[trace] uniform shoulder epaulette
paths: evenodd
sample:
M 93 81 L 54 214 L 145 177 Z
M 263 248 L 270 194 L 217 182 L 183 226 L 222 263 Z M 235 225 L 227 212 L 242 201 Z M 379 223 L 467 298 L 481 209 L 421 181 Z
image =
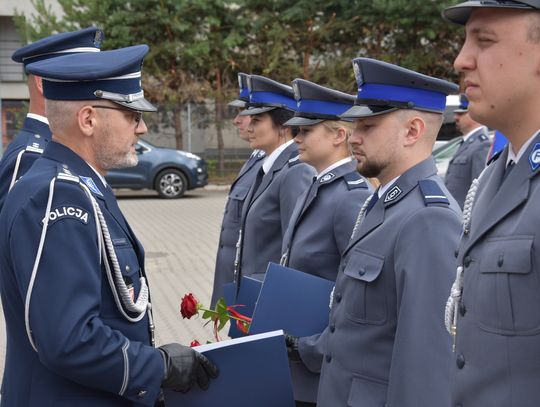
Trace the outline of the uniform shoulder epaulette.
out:
M 494 154 L 487 162 L 486 166 L 488 166 L 497 160 L 501 155 L 503 151 L 504 150 L 500 150 L 500 151 Z
M 38 134 L 34 134 L 28 138 L 27 144 L 25 150 L 26 151 L 35 153 L 40 154 L 42 154 L 45 148 L 46 144 L 46 143 L 43 137 L 42 137 Z
M 360 188 L 364 189 L 368 189 L 368 185 L 364 178 L 358 173 L 358 172 L 354 171 L 343 176 L 343 179 L 346 183 L 349 190 Z
M 435 205 L 442 205 L 440 204 L 449 205 L 450 202 L 446 195 L 436 181 L 432 180 L 420 180 L 418 183 L 421 192 L 426 206 Z
M 58 164 L 57 167 L 57 180 L 65 181 L 70 182 L 76 183 L 80 183 L 80 180 L 78 176 L 70 171 L 67 165 L 63 164 Z
M 291 167 L 295 165 L 300 164 L 301 162 L 299 158 L 299 153 L 296 151 L 294 151 L 289 158 L 288 163 L 289 167 Z

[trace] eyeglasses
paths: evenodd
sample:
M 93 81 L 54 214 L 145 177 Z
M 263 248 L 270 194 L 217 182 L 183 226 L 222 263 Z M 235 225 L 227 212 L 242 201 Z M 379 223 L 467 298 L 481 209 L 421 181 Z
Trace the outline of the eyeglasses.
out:
M 126 112 L 131 113 L 132 116 L 136 124 L 135 128 L 137 128 L 142 120 L 142 116 L 143 112 L 135 110 L 133 110 L 125 108 L 120 108 L 108 106 L 100 105 L 93 105 L 90 107 L 95 108 L 100 108 L 104 109 L 117 110 Z

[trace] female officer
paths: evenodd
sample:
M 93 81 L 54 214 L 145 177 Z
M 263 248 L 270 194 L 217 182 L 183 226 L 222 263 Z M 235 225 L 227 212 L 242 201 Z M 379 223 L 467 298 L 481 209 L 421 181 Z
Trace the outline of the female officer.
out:
M 356 171 L 356 162 L 351 156 L 347 140 L 352 130 L 352 124 L 341 120 L 338 115 L 344 112 L 354 104 L 355 97 L 298 78 L 292 83 L 299 110 L 285 125 L 300 126 L 299 134 L 294 138 L 298 147 L 300 160 L 313 166 L 317 172 L 317 176 L 309 189 L 298 199 L 283 241 L 281 264 L 311 274 L 335 281 L 341 257 L 349 241 L 358 214 L 364 202 L 373 191 L 368 181 Z M 291 370 L 295 397 L 298 406 L 315 406 L 320 366 L 312 372 L 299 360 L 291 360 Z M 301 341 L 314 342 L 318 335 L 312 338 L 302 338 Z
M 298 196 L 306 190 L 315 174 L 315 170 L 298 159 L 298 151 L 293 139 L 293 129 L 283 124 L 293 116 L 296 105 L 292 88 L 261 76 L 251 75 L 248 81 L 250 92 L 250 101 L 246 110 L 240 114 L 251 116 L 251 122 L 248 128 L 250 148 L 265 151 L 266 158 L 244 203 L 235 269 L 236 282 L 240 281 L 241 276 L 250 276 L 259 280 L 263 279 L 269 262 L 280 262 L 282 239 Z

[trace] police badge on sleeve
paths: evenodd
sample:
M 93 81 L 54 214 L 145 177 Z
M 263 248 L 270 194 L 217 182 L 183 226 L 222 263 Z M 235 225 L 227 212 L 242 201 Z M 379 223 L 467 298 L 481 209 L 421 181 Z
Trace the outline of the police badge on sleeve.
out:
M 49 219 L 48 224 L 50 225 L 58 221 L 65 219 L 74 219 L 86 224 L 88 223 L 88 212 L 80 207 L 74 206 L 69 206 L 59 206 L 51 210 L 49 214 Z M 42 219 L 42 224 L 44 221 Z

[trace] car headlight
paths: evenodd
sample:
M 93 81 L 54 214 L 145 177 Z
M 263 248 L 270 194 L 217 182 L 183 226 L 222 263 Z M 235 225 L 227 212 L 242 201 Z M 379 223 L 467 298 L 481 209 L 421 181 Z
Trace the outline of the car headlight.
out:
M 202 158 L 195 154 L 189 152 L 181 151 L 177 150 L 178 153 L 185 156 L 185 157 L 196 160 L 201 160 Z

